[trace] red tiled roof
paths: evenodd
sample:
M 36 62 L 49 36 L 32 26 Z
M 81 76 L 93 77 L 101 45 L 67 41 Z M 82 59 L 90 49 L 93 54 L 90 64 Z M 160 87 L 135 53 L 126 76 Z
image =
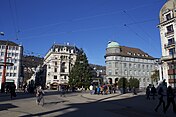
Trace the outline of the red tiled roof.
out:
M 120 53 L 108 53 L 104 56 L 106 57 L 107 56 L 117 56 L 115 55 L 121 56 L 130 57 L 139 58 L 154 59 L 154 58 L 143 51 L 137 48 L 128 47 L 124 46 L 120 46 Z

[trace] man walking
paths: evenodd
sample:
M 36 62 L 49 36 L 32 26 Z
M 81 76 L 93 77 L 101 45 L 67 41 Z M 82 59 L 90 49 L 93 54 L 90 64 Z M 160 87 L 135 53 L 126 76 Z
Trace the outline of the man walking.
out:
M 173 112 L 175 112 L 176 114 L 176 106 L 174 98 L 175 96 L 174 91 L 170 85 L 167 89 L 167 104 L 164 112 L 165 114 L 171 103 L 172 103 L 173 108 Z
M 161 104 L 163 104 L 163 113 L 165 110 L 165 101 L 163 99 L 164 95 L 164 91 L 162 85 L 159 89 L 158 94 L 159 98 L 159 102 L 156 108 L 155 109 L 156 113 Z

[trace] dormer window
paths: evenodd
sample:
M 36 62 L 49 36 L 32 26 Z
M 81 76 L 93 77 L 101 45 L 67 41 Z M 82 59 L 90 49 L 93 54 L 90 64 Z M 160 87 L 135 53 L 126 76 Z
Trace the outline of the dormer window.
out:
M 166 20 L 167 21 L 171 19 L 171 13 L 170 13 L 166 15 L 165 14 Z
M 133 54 L 131 52 L 127 52 L 128 56 L 129 55 Z

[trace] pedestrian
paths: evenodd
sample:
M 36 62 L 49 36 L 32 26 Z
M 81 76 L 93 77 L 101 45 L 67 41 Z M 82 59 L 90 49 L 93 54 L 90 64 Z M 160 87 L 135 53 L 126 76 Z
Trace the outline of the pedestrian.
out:
M 23 83 L 23 91 L 25 94 L 26 90 L 27 83 Z
M 103 96 L 103 90 L 104 90 L 102 85 L 100 88 L 100 92 Z
M 150 100 L 150 86 L 147 86 L 146 91 L 146 99 L 149 100 Z
M 107 85 L 104 85 L 103 88 L 104 91 L 103 91 L 106 96 L 108 93 L 108 89 Z
M 133 95 L 137 95 L 137 92 L 135 87 L 133 87 Z
M 43 97 L 45 93 L 44 92 L 41 86 L 38 86 L 36 90 L 36 103 L 39 105 L 41 101 L 43 101 L 42 104 L 43 106 L 44 102 L 44 98 Z
M 90 89 L 90 93 L 92 96 L 93 92 L 93 86 L 91 84 L 89 88 Z
M 11 96 L 10 94 L 11 98 L 12 100 L 12 97 L 16 97 L 16 92 L 15 91 L 16 87 L 14 83 L 10 85 L 9 88 L 10 92 Z
M 173 109 L 173 113 L 174 111 L 176 114 L 176 106 L 174 98 L 175 96 L 173 88 L 170 86 L 167 88 L 167 104 L 164 112 L 166 113 L 166 112 L 172 102 Z
M 62 97 L 63 95 L 65 98 L 65 93 L 66 87 L 63 85 L 61 85 L 61 92 L 60 96 Z
M 151 89 L 151 91 L 152 99 L 155 100 L 156 91 L 156 87 L 155 89 L 154 84 Z
M 108 86 L 109 90 L 110 95 L 112 92 L 112 86 L 110 85 Z
M 99 96 L 100 92 L 100 87 L 98 85 L 97 89 L 97 93 Z
M 164 91 L 162 86 L 161 85 L 158 91 L 159 101 L 159 102 L 155 109 L 155 111 L 156 113 L 161 104 L 163 104 L 163 113 L 165 110 L 165 102 L 163 98 L 164 96 Z

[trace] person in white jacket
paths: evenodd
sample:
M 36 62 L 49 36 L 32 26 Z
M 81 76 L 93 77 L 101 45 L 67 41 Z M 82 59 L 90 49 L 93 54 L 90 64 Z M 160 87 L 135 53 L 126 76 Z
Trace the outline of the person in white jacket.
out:
M 90 93 L 92 96 L 93 92 L 93 86 L 91 84 L 89 88 L 90 89 Z

